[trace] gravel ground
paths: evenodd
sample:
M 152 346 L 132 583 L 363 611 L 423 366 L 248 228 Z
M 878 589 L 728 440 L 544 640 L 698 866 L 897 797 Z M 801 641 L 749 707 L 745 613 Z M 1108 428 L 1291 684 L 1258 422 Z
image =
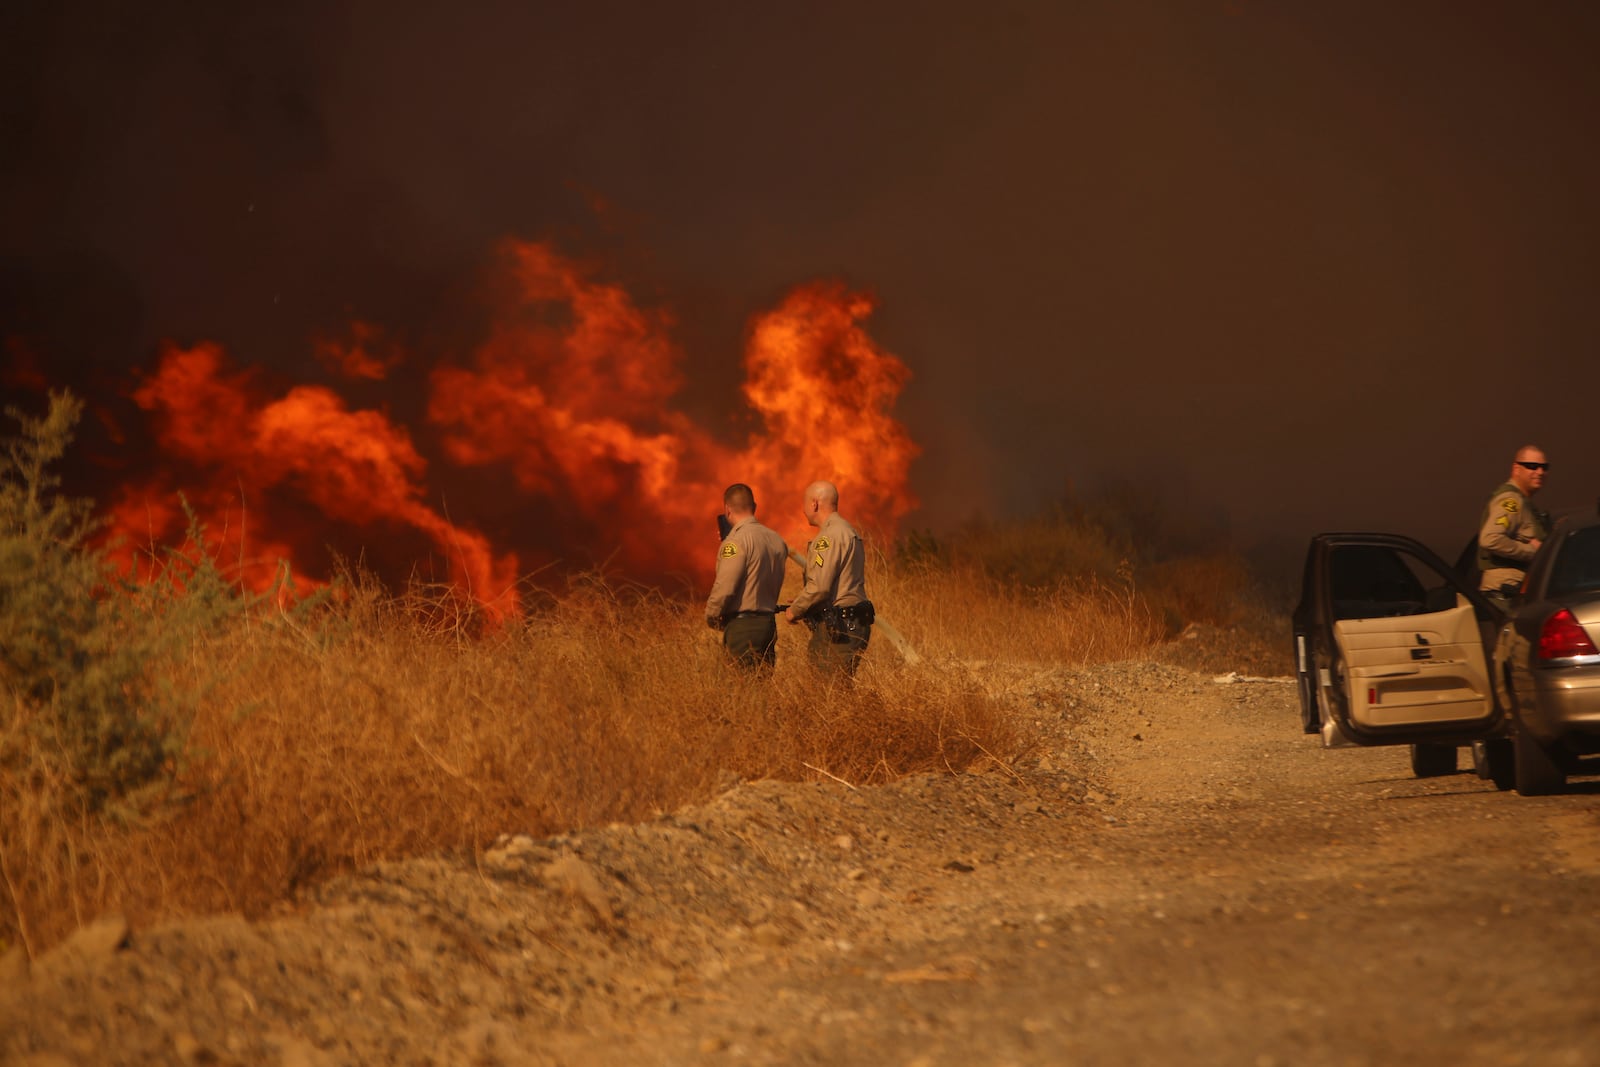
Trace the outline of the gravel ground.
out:
M 15 954 L 0 963 L 0 1059 L 17 1064 L 652 1064 L 789 1063 L 903 1065 L 1064 1063 L 1386 1064 L 1404 1061 L 1531 1065 L 1600 1063 L 1600 998 L 1593 975 L 1600 942 L 1600 787 L 1580 777 L 1565 797 L 1518 798 L 1470 775 L 1413 780 L 1404 749 L 1324 751 L 1299 732 L 1293 687 L 1284 680 L 1218 677 L 1167 661 L 1070 670 L 970 664 L 1041 726 L 1048 741 L 1029 765 L 859 789 L 844 783 L 740 782 L 710 802 L 648 823 L 542 840 L 509 833 L 470 865 L 431 859 L 392 864 L 326 885 L 262 922 L 220 916 L 131 931 L 110 916 L 30 965 Z

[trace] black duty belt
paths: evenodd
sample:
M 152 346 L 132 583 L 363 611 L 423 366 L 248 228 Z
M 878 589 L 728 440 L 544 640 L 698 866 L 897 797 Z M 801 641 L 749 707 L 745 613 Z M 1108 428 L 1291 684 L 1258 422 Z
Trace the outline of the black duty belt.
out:
M 734 619 L 758 617 L 770 617 L 775 615 L 775 612 L 767 610 L 740 611 L 730 617 Z

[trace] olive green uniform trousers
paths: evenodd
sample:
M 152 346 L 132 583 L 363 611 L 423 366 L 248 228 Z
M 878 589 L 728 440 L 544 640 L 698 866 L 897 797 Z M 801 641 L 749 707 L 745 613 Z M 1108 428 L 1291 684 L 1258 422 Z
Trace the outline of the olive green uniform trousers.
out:
M 771 669 L 775 664 L 775 652 L 777 633 L 775 618 L 771 614 L 739 616 L 729 620 L 724 631 L 723 643 L 730 657 L 736 665 L 749 669 Z
M 871 625 L 857 623 L 854 629 L 847 631 L 835 631 L 825 623 L 819 623 L 813 632 L 808 647 L 809 658 L 817 668 L 826 672 L 853 676 L 862 654 L 870 643 Z

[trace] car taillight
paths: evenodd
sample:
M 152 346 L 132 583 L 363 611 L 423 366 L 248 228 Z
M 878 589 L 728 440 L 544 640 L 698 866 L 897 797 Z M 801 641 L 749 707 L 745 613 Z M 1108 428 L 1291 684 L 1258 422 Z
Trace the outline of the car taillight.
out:
M 1582 656 L 1600 655 L 1600 651 L 1569 609 L 1563 609 L 1548 617 L 1541 630 L 1538 655 L 1541 660 L 1561 659 Z

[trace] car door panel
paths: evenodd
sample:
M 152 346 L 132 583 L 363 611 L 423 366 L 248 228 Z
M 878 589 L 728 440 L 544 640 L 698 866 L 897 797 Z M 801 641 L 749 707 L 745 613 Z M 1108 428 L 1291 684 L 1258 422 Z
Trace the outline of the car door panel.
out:
M 1418 543 L 1394 535 L 1320 535 L 1308 557 L 1307 580 L 1297 618 L 1297 666 L 1309 686 L 1314 676 L 1318 699 L 1314 714 L 1325 744 L 1377 745 L 1472 739 L 1490 732 L 1502 719 L 1492 686 L 1485 620 L 1490 608 L 1472 598 L 1450 568 Z
M 1443 612 L 1401 617 L 1338 621 L 1334 626 L 1335 639 L 1342 652 L 1349 716 L 1361 727 L 1372 729 L 1455 722 L 1468 723 L 1485 718 L 1491 707 L 1489 679 L 1480 631 L 1472 606 L 1463 598 L 1458 606 Z

